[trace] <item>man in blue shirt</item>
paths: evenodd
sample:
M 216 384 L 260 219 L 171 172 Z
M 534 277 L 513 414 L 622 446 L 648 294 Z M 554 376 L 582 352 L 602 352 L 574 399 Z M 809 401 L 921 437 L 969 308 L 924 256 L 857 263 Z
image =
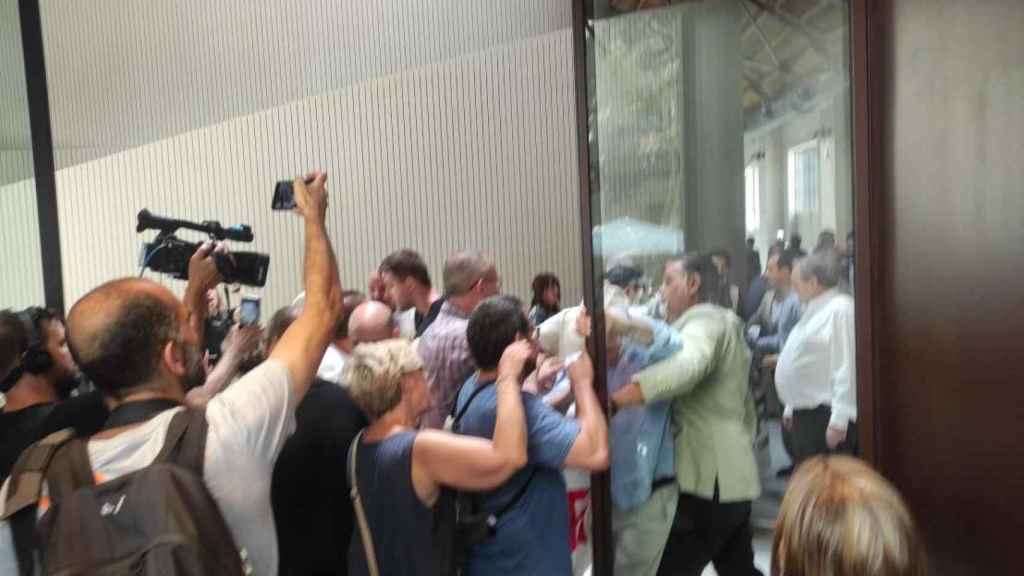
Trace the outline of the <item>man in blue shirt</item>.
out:
M 610 438 L 612 449 L 611 474 L 611 495 L 614 506 L 612 523 L 615 545 L 615 573 L 636 576 L 655 576 L 671 528 L 679 494 L 675 478 L 674 441 L 670 425 L 670 402 L 662 401 L 643 406 L 624 409 L 613 416 L 610 426 Z M 633 376 L 645 368 L 678 352 L 682 346 L 681 336 L 662 322 L 632 317 L 625 311 L 612 308 L 606 311 L 606 343 L 608 367 L 607 383 L 610 394 L 629 384 Z
M 565 483 L 561 471 L 564 466 L 593 471 L 607 468 L 609 455 L 606 423 L 592 386 L 594 368 L 585 354 L 568 369 L 577 407 L 576 420 L 569 419 L 551 408 L 535 395 L 524 392 L 523 399 L 528 435 L 528 464 L 505 484 L 484 496 L 484 510 L 495 512 L 512 503 L 511 507 L 499 516 L 495 536 L 469 550 L 466 568 L 467 575 L 568 574 L 572 571 L 569 544 L 569 514 Z M 493 384 L 501 355 L 507 346 L 529 334 L 529 324 L 518 299 L 501 295 L 482 302 L 472 314 L 467 329 L 467 336 L 474 361 L 479 369 L 463 386 L 456 403 L 458 411 L 465 410 L 459 423 L 459 432 L 490 439 L 495 426 L 496 400 Z

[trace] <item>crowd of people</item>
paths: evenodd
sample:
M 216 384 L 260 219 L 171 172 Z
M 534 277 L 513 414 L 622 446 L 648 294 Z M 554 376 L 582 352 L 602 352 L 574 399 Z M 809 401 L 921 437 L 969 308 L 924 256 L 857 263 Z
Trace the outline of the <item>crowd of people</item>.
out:
M 260 326 L 239 326 L 216 294 L 221 280 L 210 243 L 192 255 L 183 299 L 149 279 L 113 279 L 75 301 L 66 318 L 45 308 L 0 312 L 0 373 L 5 402 L 0 420 L 0 570 L 3 574 L 68 573 L 449 575 L 572 574 L 587 570 L 571 554 L 587 516 L 577 518 L 571 475 L 611 470 L 615 574 L 699 574 L 711 562 L 721 576 L 757 574 L 751 542 L 751 503 L 761 493 L 755 451 L 759 422 L 773 408 L 791 429 L 793 460 L 801 466 L 783 503 L 773 554 L 772 574 L 922 574 L 924 563 L 912 520 L 894 489 L 862 463 L 830 453 L 857 453 L 852 299 L 843 292 L 841 257 L 828 245 L 807 256 L 794 247 L 772 247 L 764 276 L 733 285 L 728 253 L 689 254 L 668 259 L 657 297 L 641 301 L 643 272 L 621 262 L 606 272 L 603 306 L 609 407 L 600 405 L 586 339 L 593 336 L 591 315 L 583 305 L 561 308 L 561 284 L 553 273 L 536 276 L 529 305 L 503 292 L 497 262 L 469 249 L 446 256 L 439 292 L 421 255 L 407 248 L 385 256 L 364 293 L 343 288 L 326 226 L 326 174 L 318 173 L 294 181 L 297 212 L 306 225 L 302 294 Z M 763 285 L 755 307 L 747 301 Z

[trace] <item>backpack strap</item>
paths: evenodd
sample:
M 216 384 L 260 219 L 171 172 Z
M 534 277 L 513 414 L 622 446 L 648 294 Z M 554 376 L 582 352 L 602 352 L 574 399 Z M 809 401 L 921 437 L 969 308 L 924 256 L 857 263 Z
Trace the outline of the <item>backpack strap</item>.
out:
M 21 454 L 11 471 L 9 488 L 4 513 L 0 520 L 8 520 L 23 509 L 35 506 L 40 498 L 45 474 L 57 450 L 63 446 L 74 437 L 74 431 L 69 428 L 54 433 L 32 445 Z
M 176 413 L 171 419 L 163 446 L 153 462 L 169 462 L 190 470 L 201 478 L 203 473 L 208 426 L 204 410 L 185 409 Z
M 50 466 L 45 475 L 50 498 L 55 503 L 69 496 L 78 489 L 95 485 L 93 470 L 90 463 L 87 450 L 87 439 L 76 438 L 72 440 L 58 450 L 54 456 Z
M 370 576 L 379 576 L 379 570 L 371 533 L 362 503 L 361 497 L 358 488 L 357 463 L 357 453 L 363 431 L 361 430 L 354 439 L 349 450 L 348 475 L 350 487 L 350 496 L 352 500 L 363 545 Z
M 73 438 L 73 429 L 66 429 L 54 433 L 34 444 L 23 452 L 15 464 L 9 477 L 8 495 L 1 520 L 10 521 L 20 576 L 32 576 L 36 565 L 36 553 L 39 548 L 36 527 L 36 512 L 42 489 L 44 478 L 54 456 L 58 450 Z

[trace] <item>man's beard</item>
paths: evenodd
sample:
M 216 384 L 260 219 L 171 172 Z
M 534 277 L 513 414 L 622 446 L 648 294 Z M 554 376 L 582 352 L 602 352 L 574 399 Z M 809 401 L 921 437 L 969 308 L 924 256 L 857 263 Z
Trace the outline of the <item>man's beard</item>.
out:
M 205 383 L 206 375 L 204 352 L 202 346 L 192 346 L 187 344 L 184 346 L 186 357 L 186 372 L 182 384 L 186 393 L 191 390 L 201 386 Z
M 71 397 L 71 393 L 80 385 L 81 379 L 77 373 L 69 374 L 59 379 L 54 382 L 54 389 L 60 400 L 66 400 Z

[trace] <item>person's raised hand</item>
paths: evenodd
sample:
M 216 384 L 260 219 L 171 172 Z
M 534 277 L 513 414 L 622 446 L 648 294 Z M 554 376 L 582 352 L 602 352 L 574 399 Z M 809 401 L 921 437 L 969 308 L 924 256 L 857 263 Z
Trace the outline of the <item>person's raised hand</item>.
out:
M 540 362 L 537 371 L 537 383 L 539 390 L 548 391 L 552 388 L 557 376 L 564 367 L 563 362 L 557 357 L 549 357 Z
M 587 350 L 583 349 L 578 358 L 569 365 L 568 372 L 571 383 L 575 386 L 580 384 L 593 385 L 594 369 L 592 361 Z
M 308 220 L 312 220 L 320 223 L 324 222 L 328 203 L 328 193 L 326 187 L 327 174 L 323 172 L 314 172 L 307 175 L 303 178 L 296 178 L 293 183 L 293 187 L 296 206 L 295 211 Z
M 197 293 L 204 296 L 208 290 L 215 288 L 222 280 L 213 256 L 216 246 L 211 242 L 204 242 L 190 258 L 188 268 L 188 277 L 189 287 Z M 225 249 L 218 247 L 217 251 L 222 253 Z
M 263 332 L 261 327 L 257 325 L 245 326 L 237 324 L 231 328 L 222 345 L 222 351 L 226 354 L 234 354 L 236 358 L 241 359 L 247 357 L 255 351 L 259 345 Z
M 504 351 L 499 362 L 498 371 L 498 376 L 499 380 L 506 378 L 511 379 L 518 382 L 521 375 L 526 364 L 536 353 L 530 341 L 526 340 L 519 340 L 508 346 Z
M 584 339 L 591 337 L 592 325 L 591 317 L 587 309 L 583 308 L 577 317 L 575 326 L 577 334 Z

